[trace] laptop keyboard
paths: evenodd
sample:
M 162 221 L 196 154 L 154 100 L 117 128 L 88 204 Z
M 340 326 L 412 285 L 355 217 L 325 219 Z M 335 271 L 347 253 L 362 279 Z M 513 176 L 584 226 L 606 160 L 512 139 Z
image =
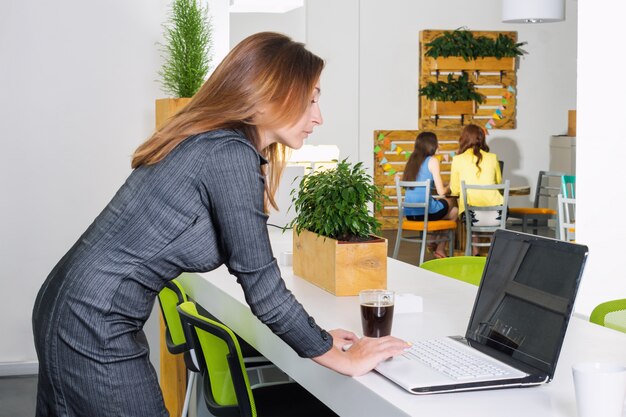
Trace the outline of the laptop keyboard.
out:
M 494 361 L 490 361 L 473 354 L 471 350 L 465 349 L 459 343 L 446 338 L 417 341 L 403 354 L 409 358 L 418 360 L 430 367 L 456 380 L 466 380 L 487 378 L 502 379 L 515 376 L 519 376 L 520 372 L 503 364 L 501 365 Z

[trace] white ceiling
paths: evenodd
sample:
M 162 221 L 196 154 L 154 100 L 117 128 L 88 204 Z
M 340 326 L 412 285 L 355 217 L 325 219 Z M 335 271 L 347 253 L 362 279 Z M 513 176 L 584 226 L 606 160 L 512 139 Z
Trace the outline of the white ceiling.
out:
M 303 6 L 305 0 L 230 0 L 230 13 L 284 13 Z

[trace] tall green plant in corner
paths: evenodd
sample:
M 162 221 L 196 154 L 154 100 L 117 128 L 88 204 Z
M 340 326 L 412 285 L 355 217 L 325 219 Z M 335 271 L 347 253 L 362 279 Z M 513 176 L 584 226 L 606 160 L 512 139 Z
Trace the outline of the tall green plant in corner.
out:
M 208 12 L 208 6 L 202 7 L 199 0 L 173 0 L 168 20 L 164 25 L 164 32 L 165 44 L 161 44 L 162 57 L 165 61 L 160 72 L 162 91 L 167 94 L 177 98 L 186 97 L 192 97 L 199 89 L 203 83 L 208 72 L 212 57 L 211 51 L 212 47 L 212 27 Z

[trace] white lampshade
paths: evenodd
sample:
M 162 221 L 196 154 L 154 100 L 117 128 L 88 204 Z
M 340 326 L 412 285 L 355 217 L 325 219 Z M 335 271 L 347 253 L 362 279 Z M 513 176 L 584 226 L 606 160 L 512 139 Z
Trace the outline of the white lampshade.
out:
M 565 18 L 565 0 L 502 0 L 502 21 L 506 23 L 545 23 L 563 21 Z

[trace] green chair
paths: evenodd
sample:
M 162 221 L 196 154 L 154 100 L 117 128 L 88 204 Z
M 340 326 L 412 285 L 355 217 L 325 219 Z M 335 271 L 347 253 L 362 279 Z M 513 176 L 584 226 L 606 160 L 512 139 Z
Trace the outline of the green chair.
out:
M 218 416 L 239 416 L 246 417 L 261 416 L 335 416 L 334 413 L 297 383 L 264 385 L 256 388 L 251 387 L 239 342 L 232 330 L 223 324 L 199 313 L 196 305 L 192 302 L 184 302 L 177 307 L 182 320 L 186 338 L 197 353 L 198 362 L 203 378 L 203 392 L 206 405 L 212 415 Z
M 561 187 L 561 194 L 566 198 L 576 198 L 575 192 L 575 188 L 576 176 L 574 175 L 563 175 L 561 179 L 562 182 Z
M 186 417 L 188 412 L 192 389 L 196 373 L 200 371 L 194 354 L 187 343 L 183 328 L 182 322 L 177 310 L 178 305 L 188 301 L 185 291 L 179 282 L 175 279 L 167 282 L 165 286 L 158 294 L 158 298 L 165 325 L 165 338 L 168 351 L 173 354 L 184 354 L 185 363 L 189 372 L 187 382 L 187 387 L 181 416 Z
M 420 265 L 421 268 L 434 272 L 469 283 L 478 286 L 480 283 L 486 261 L 486 257 L 470 256 L 454 257 L 430 260 Z
M 599 304 L 592 312 L 590 316 L 590 321 L 594 323 L 626 333 L 626 299 L 616 299 Z

